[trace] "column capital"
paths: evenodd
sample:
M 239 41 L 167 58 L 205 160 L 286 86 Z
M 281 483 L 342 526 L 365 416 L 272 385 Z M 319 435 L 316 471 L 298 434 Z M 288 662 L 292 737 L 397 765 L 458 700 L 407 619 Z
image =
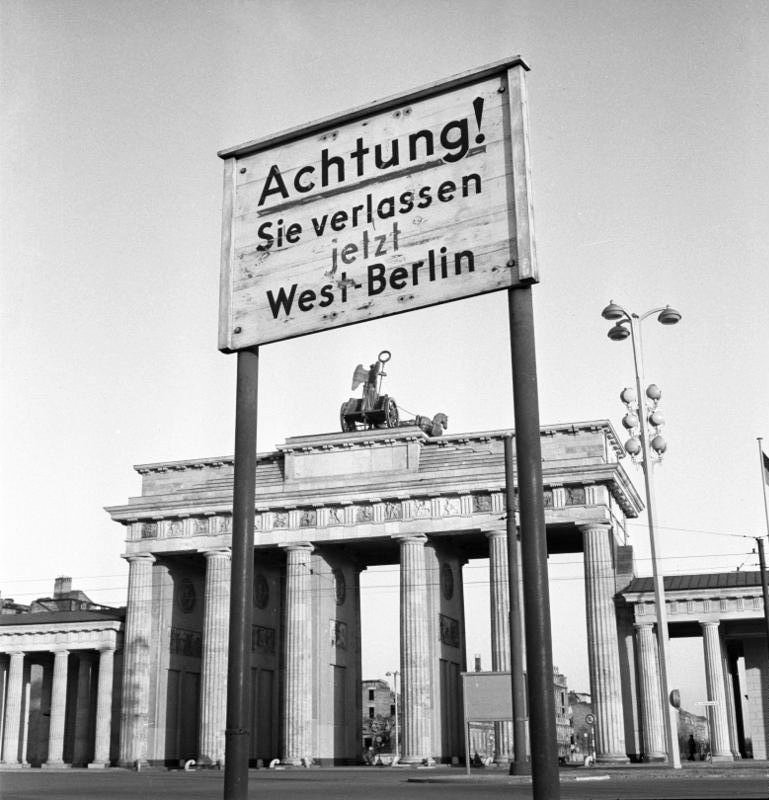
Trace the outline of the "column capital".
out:
M 603 530 L 610 531 L 612 528 L 611 524 L 603 521 L 598 521 L 594 522 L 589 522 L 577 525 L 578 528 L 583 534 L 590 531 L 595 530 Z
M 313 544 L 306 542 L 302 542 L 282 543 L 278 545 L 279 548 L 287 552 L 298 551 L 302 551 L 313 552 L 315 548 Z
M 156 560 L 154 555 L 148 552 L 143 552 L 139 553 L 133 553 L 123 554 L 120 556 L 131 564 L 137 562 L 144 561 L 148 561 L 152 563 Z
M 642 622 L 634 621 L 632 626 L 637 630 L 648 628 L 653 628 L 657 621 L 646 621 Z
M 426 534 L 417 533 L 413 534 L 395 534 L 390 537 L 401 544 L 411 542 L 421 544 L 425 544 L 428 540 Z
M 699 623 L 703 629 L 707 627 L 719 627 L 721 621 L 717 620 L 709 619 L 711 620 L 699 620 Z
M 107 644 L 103 644 L 97 647 L 98 653 L 112 652 L 112 653 L 116 652 L 117 648 L 116 644 L 112 643 Z
M 506 537 L 508 532 L 504 529 L 490 529 L 488 530 L 483 530 L 482 532 L 487 538 L 491 539 L 497 537 Z
M 68 656 L 70 654 L 70 650 L 65 648 L 57 647 L 50 650 L 55 656 L 64 655 Z
M 202 551 L 203 555 L 205 556 L 206 560 L 210 560 L 215 557 L 222 557 L 231 558 L 231 547 L 219 547 Z

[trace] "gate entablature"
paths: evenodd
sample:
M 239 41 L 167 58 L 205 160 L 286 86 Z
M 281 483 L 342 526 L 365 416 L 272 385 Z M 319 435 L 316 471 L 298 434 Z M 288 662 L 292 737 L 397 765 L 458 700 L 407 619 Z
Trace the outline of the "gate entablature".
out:
M 417 427 L 291 437 L 274 452 L 258 456 L 255 520 L 255 546 L 272 547 L 295 540 L 325 543 L 391 538 L 395 534 L 461 535 L 485 554 L 485 531 L 505 526 L 504 438 L 515 433 L 508 430 L 430 437 Z M 142 496 L 131 498 L 127 505 L 107 508 L 113 519 L 129 527 L 128 552 L 170 553 L 197 551 L 228 544 L 231 534 L 232 458 L 221 458 L 139 465 L 136 469 L 142 476 Z M 636 491 L 618 460 L 623 453 L 615 432 L 607 420 L 542 428 L 543 475 L 546 523 L 553 528 L 570 528 L 595 522 L 610 523 L 621 540 L 625 517 L 636 517 L 643 506 Z
M 741 571 L 726 573 L 713 573 L 664 576 L 664 585 L 667 615 L 671 635 L 675 635 L 676 628 L 685 625 L 689 628 L 692 623 L 698 624 L 708 620 L 733 621 L 762 620 L 764 613 L 760 571 Z M 656 624 L 656 616 L 653 581 L 651 577 L 635 578 L 621 594 L 628 603 L 632 605 L 635 622 L 639 624 Z

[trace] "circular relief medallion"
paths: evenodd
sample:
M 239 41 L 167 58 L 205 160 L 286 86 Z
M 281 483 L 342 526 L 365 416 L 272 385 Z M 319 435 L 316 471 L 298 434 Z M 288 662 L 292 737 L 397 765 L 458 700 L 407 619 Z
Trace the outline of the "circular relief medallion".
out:
M 346 584 L 344 575 L 341 569 L 334 568 L 333 573 L 335 585 L 336 602 L 337 606 L 343 605 L 346 597 Z
M 265 577 L 261 574 L 254 575 L 253 594 L 253 598 L 254 606 L 260 609 L 264 609 L 268 605 L 269 599 L 269 585 Z
M 441 580 L 442 592 L 445 599 L 449 600 L 453 597 L 454 589 L 454 579 L 451 567 L 448 563 L 443 563 L 441 569 Z
M 184 613 L 190 613 L 194 609 L 196 602 L 196 594 L 194 585 L 191 579 L 188 578 L 184 578 L 181 583 L 179 594 L 179 603 L 181 608 Z

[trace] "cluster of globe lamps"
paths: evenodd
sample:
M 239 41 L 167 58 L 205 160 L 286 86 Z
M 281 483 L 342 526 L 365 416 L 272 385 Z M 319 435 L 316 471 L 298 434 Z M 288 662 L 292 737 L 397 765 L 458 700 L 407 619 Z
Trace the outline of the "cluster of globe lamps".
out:
M 625 450 L 635 463 L 642 450 L 642 445 L 640 437 L 640 423 L 639 414 L 643 411 L 637 400 L 636 391 L 630 387 L 625 387 L 620 394 L 620 399 L 627 408 L 627 412 L 622 420 L 622 425 L 630 435 L 624 445 Z M 655 435 L 650 438 L 649 445 L 660 461 L 667 448 L 667 442 L 660 432 L 665 422 L 663 415 L 658 409 L 658 404 L 662 394 L 660 388 L 655 384 L 650 384 L 646 390 L 646 396 L 650 402 L 646 410 L 648 423 L 653 429 Z
M 644 476 L 647 505 L 647 513 L 653 577 L 660 676 L 661 700 L 665 724 L 668 762 L 675 769 L 681 769 L 680 755 L 677 740 L 677 717 L 669 688 L 667 616 L 665 602 L 664 580 L 658 564 L 655 528 L 657 528 L 651 465 L 652 458 L 661 459 L 667 448 L 666 440 L 660 432 L 665 420 L 658 408 L 662 393 L 657 384 L 650 384 L 645 390 L 645 398 L 641 397 L 643 373 L 641 339 L 641 325 L 645 319 L 657 313 L 657 321 L 663 325 L 675 325 L 681 320 L 681 313 L 670 306 L 654 308 L 640 315 L 626 311 L 612 301 L 602 310 L 602 317 L 614 323 L 607 335 L 613 342 L 631 338 L 635 372 L 635 389 L 626 386 L 619 395 L 627 411 L 621 422 L 630 435 L 624 445 L 625 450 L 635 463 L 640 463 Z M 648 434 L 647 423 L 652 430 L 653 435 Z

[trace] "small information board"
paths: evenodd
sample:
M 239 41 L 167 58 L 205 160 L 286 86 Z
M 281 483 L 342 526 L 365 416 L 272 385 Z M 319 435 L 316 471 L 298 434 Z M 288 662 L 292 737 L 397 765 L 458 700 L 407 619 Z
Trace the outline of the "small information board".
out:
M 513 720 L 511 672 L 476 672 L 462 673 L 465 722 L 504 721 Z
M 509 287 L 538 280 L 533 248 L 525 92 L 521 73 L 528 67 L 517 57 L 335 117 L 219 153 L 225 161 L 219 339 L 219 349 L 228 352 Z

